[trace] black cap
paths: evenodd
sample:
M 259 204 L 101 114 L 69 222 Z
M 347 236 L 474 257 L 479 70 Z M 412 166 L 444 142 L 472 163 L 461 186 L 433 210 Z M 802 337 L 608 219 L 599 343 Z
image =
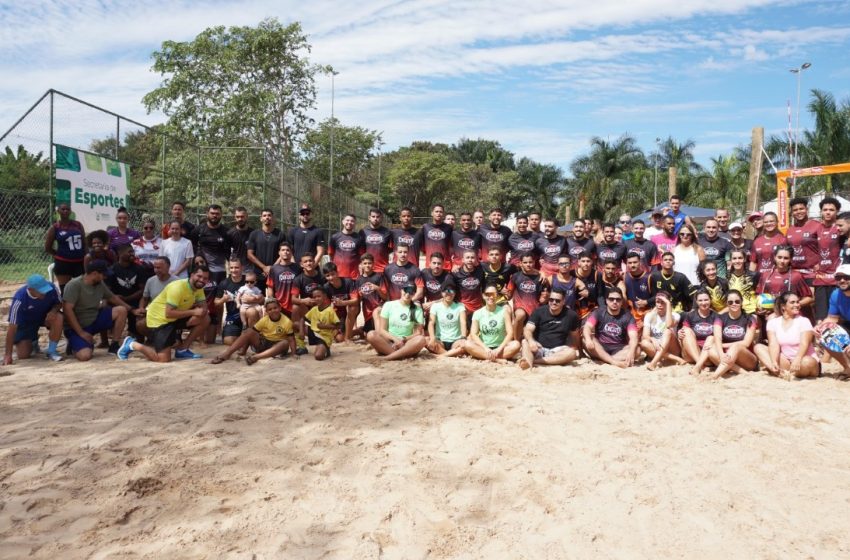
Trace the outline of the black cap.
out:
M 86 267 L 86 273 L 98 272 L 102 274 L 107 274 L 109 267 L 108 263 L 104 260 L 100 259 L 96 259 L 91 261 L 90 261 Z

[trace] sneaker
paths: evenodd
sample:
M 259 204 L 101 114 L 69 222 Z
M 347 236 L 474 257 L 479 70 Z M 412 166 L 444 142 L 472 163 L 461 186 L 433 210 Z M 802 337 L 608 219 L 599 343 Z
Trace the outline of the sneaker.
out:
M 185 349 L 181 350 L 175 350 L 175 359 L 201 359 L 203 356 L 199 354 L 195 353 L 189 349 Z
M 116 341 L 114 341 L 109 344 L 108 349 L 108 353 L 111 354 L 117 354 L 119 350 L 120 346 Z
M 299 347 L 301 348 L 296 348 L 295 355 L 300 356 L 308 354 L 308 349 L 305 347 Z
M 64 357 L 58 352 L 50 352 L 46 353 L 46 358 L 54 362 L 59 362 L 64 361 Z
M 123 361 L 128 359 L 131 352 L 133 352 L 132 343 L 136 341 L 133 337 L 127 336 L 124 340 L 117 352 L 118 359 Z

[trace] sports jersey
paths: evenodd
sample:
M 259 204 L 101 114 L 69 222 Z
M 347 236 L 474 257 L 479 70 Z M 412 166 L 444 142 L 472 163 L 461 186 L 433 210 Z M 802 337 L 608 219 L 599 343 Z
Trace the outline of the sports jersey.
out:
M 558 273 L 558 261 L 562 254 L 568 253 L 568 243 L 566 239 L 557 235 L 553 238 L 548 238 L 544 236 L 538 237 L 535 242 L 535 247 L 540 257 L 540 270 L 543 275 L 548 277 Z
M 252 328 L 258 332 L 263 338 L 271 342 L 279 342 L 283 340 L 288 336 L 292 336 L 294 332 L 291 320 L 282 313 L 278 321 L 272 321 L 268 315 L 264 316 L 255 323 Z
M 706 260 L 716 263 L 718 276 L 724 279 L 727 275 L 727 255 L 733 248 L 730 242 L 723 237 L 717 236 L 713 239 L 710 239 L 702 233 L 698 235 L 698 244 L 703 248 Z
M 761 235 L 754 238 L 749 260 L 757 265 L 757 271 L 761 276 L 774 268 L 774 247 L 788 244 L 786 237 L 779 232 L 770 237 Z
M 135 256 L 139 263 L 148 268 L 149 271 L 152 268 L 153 262 L 159 255 L 163 240 L 158 237 L 152 239 L 142 238 L 135 240 L 132 244 Z
M 459 267 L 463 266 L 463 253 L 467 250 L 474 250 L 477 262 L 481 246 L 481 239 L 478 231 L 474 230 L 466 231 L 460 230 L 452 231 L 451 238 L 451 265 Z
M 598 294 L 599 286 L 603 285 L 602 274 L 593 268 L 590 273 L 585 277 L 580 276 L 576 271 L 576 277 L 583 282 L 588 292 L 588 297 L 578 300 L 577 305 L 577 309 L 579 316 L 583 319 L 589 315 L 597 306 L 598 302 Z
M 761 294 L 768 293 L 775 297 L 786 291 L 790 291 L 796 294 L 800 298 L 809 297 L 812 295 L 811 290 L 800 273 L 793 269 L 783 274 L 774 269 L 761 276 L 758 286 L 757 292 Z
M 163 325 L 177 321 L 177 319 L 166 317 L 166 306 L 178 310 L 185 311 L 205 301 L 204 291 L 200 289 L 194 289 L 188 279 L 173 282 L 167 285 L 163 291 L 148 305 L 145 321 L 148 328 L 154 329 Z
M 482 343 L 488 348 L 493 349 L 501 345 L 507 334 L 507 329 L 505 323 L 505 315 L 508 306 L 497 306 L 493 312 L 489 311 L 487 307 L 482 307 L 474 312 L 471 319 L 479 324 L 479 337 Z
M 756 316 L 743 313 L 735 320 L 727 313 L 716 315 L 714 324 L 721 327 L 722 339 L 722 343 L 733 343 L 742 341 L 745 337 L 748 329 L 756 327 Z
M 303 272 L 294 279 L 292 286 L 292 293 L 293 297 L 297 297 L 303 299 L 311 298 L 314 290 L 321 287 L 324 283 L 324 279 L 322 275 L 317 272 L 313 275 L 309 276 Z
M 336 328 L 320 328 L 318 323 L 324 323 L 337 325 L 341 322 L 334 306 L 330 305 L 321 310 L 317 305 L 309 309 L 305 315 L 305 319 L 309 324 L 310 330 L 324 342 L 329 348 L 333 341 Z
M 535 273 L 530 275 L 526 274 L 520 270 L 512 275 L 509 282 L 508 287 L 512 294 L 512 298 L 514 309 L 523 309 L 529 316 L 539 305 L 539 301 L 543 288 L 542 278 L 540 274 Z
M 377 228 L 365 227 L 360 231 L 360 235 L 363 251 L 373 256 L 374 260 L 373 269 L 374 272 L 382 273 L 385 267 L 389 262 L 389 256 L 392 245 L 392 234 L 386 227 L 382 226 Z
M 191 234 L 192 240 L 197 248 L 196 255 L 200 255 L 204 257 L 211 272 L 221 272 L 225 271 L 225 264 L 230 255 L 230 242 L 225 229 L 221 224 L 214 228 L 211 227 L 205 222 L 196 227 Z
M 60 303 L 56 290 L 54 289 L 47 293 L 41 298 L 35 298 L 30 295 L 26 286 L 22 286 L 15 293 L 12 298 L 9 313 L 9 324 L 29 326 L 30 325 L 43 325 L 48 313 L 52 308 Z
M 624 281 L 626 288 L 625 298 L 629 301 L 631 314 L 635 317 L 636 321 L 642 322 L 643 318 L 649 310 L 653 308 L 655 299 L 651 292 L 650 283 L 650 274 L 646 272 L 637 277 L 632 276 L 629 272 L 624 275 Z M 639 300 L 647 301 L 647 305 L 642 309 L 638 309 L 636 303 Z
M 421 275 L 424 287 L 425 301 L 433 301 L 441 299 L 442 295 L 442 290 L 445 286 L 450 285 L 454 286 L 454 281 L 451 274 L 441 269 L 441 273 L 438 277 L 434 275 L 430 268 L 426 268 L 421 271 Z
M 357 297 L 360 300 L 365 322 L 371 320 L 374 310 L 385 302 L 380 292 L 385 291 L 383 287 L 383 278 L 382 273 L 374 272 L 367 276 L 360 275 L 355 282 L 355 289 Z
M 471 313 L 483 306 L 482 293 L 484 286 L 484 272 L 480 265 L 474 268 L 471 272 L 461 268 L 457 272 L 453 273 L 454 283 L 458 291 L 458 301 L 466 307 L 468 313 Z
M 436 338 L 442 342 L 451 343 L 461 338 L 460 314 L 464 310 L 464 306 L 455 300 L 449 307 L 444 302 L 440 301 L 432 305 L 429 315 L 435 319 L 435 332 Z
M 634 319 L 631 314 L 623 310 L 617 315 L 613 315 L 608 312 L 607 308 L 598 308 L 587 318 L 587 323 L 593 330 L 598 341 L 609 354 L 615 354 L 628 345 L 630 332 L 637 333 L 637 327 Z
M 64 225 L 60 221 L 53 224 L 56 247 L 54 259 L 61 261 L 75 263 L 83 262 L 85 252 L 83 235 L 84 229 L 80 222 L 72 220 L 68 224 Z
M 528 231 L 524 234 L 517 232 L 512 233 L 508 239 L 508 243 L 510 250 L 510 256 L 509 263 L 517 267 L 520 265 L 523 256 L 530 255 L 534 256 L 536 262 L 538 255 L 536 245 L 536 236 L 532 231 Z
M 401 298 L 402 288 L 407 285 L 411 284 L 415 285 L 417 289 L 424 286 L 420 269 L 408 261 L 405 265 L 401 266 L 395 263 L 391 263 L 386 266 L 383 273 L 385 286 L 389 300 L 396 300 Z
M 277 263 L 271 266 L 267 279 L 267 287 L 272 288 L 274 296 L 280 304 L 282 309 L 291 313 L 292 309 L 292 292 L 295 279 L 301 272 L 300 266 L 291 262 L 287 264 Z
M 615 243 L 603 243 L 597 244 L 596 250 L 598 259 L 597 266 L 601 269 L 604 260 L 612 260 L 617 263 L 618 266 L 621 266 L 625 258 L 627 247 L 621 243 L 613 242 Z
M 729 286 L 726 279 L 718 277 L 714 286 L 710 286 L 707 282 L 704 282 L 699 285 L 698 289 L 703 289 L 708 292 L 711 302 L 712 309 L 717 312 L 721 312 L 726 306 L 726 296 L 729 290 Z
M 673 311 L 679 311 L 691 309 L 691 298 L 694 290 L 690 282 L 684 274 L 675 271 L 668 277 L 662 270 L 652 271 L 650 278 L 650 288 L 653 296 L 659 292 L 664 291 L 670 294 L 673 307 Z
M 332 301 L 346 300 L 351 299 L 351 292 L 355 289 L 354 280 L 347 278 L 339 277 L 340 282 L 340 286 L 335 286 L 329 282 L 326 282 L 323 286 L 328 293 Z
M 412 335 L 417 324 L 420 325 L 424 324 L 424 316 L 422 308 L 416 305 L 410 304 L 411 305 L 404 304 L 399 300 L 387 301 L 382 307 L 381 312 L 381 317 L 386 320 L 387 331 L 393 336 L 398 337 L 408 337 Z
M 686 220 L 687 216 L 681 210 L 675 213 L 670 211 L 667 215 L 674 218 L 674 232 L 677 237 L 681 228 L 684 224 Z
M 402 228 L 394 228 L 390 230 L 392 237 L 392 242 L 394 248 L 402 244 L 409 247 L 408 257 L 411 262 L 418 266 L 420 253 L 420 248 L 417 242 L 417 228 L 411 227 L 406 229 Z M 444 254 L 444 259 L 448 259 L 450 255 Z
M 328 254 L 332 262 L 336 265 L 339 276 L 354 279 L 359 275 L 359 260 L 360 256 L 364 251 L 364 242 L 362 237 L 358 234 L 353 232 L 350 235 L 341 231 L 333 234 L 328 245 Z
M 258 261 L 269 267 L 275 263 L 279 255 L 279 246 L 284 239 L 284 235 L 279 229 L 275 228 L 268 232 L 261 229 L 252 231 L 247 240 L 246 245 L 246 251 L 251 250 Z
M 700 343 L 704 342 L 708 337 L 713 335 L 713 326 L 718 314 L 710 309 L 708 315 L 704 318 L 697 309 L 689 312 L 684 313 L 682 319 L 682 327 L 690 328 L 694 333 L 697 340 Z
M 141 238 L 141 234 L 137 231 L 130 228 L 126 229 L 124 233 L 121 233 L 117 227 L 109 227 L 107 231 L 109 239 L 108 248 L 114 251 L 119 247 L 123 245 L 130 245 L 137 239 Z
M 318 248 L 326 245 L 323 231 L 314 225 L 306 227 L 298 226 L 290 227 L 287 238 L 293 249 L 293 258 L 296 262 L 300 262 L 302 256 L 309 252 L 316 256 Z
M 759 276 L 758 272 L 751 272 L 747 271 L 740 275 L 730 273 L 727 278 L 729 290 L 736 290 L 741 293 L 743 300 L 742 308 L 745 313 L 754 313 L 756 310 L 756 286 L 758 286 Z
M 671 237 L 668 236 L 663 232 L 650 238 L 652 242 L 656 247 L 657 249 L 655 260 L 652 264 L 656 264 L 660 263 L 663 253 L 668 252 L 673 252 L 678 242 L 678 238 L 675 234 Z
M 579 255 L 582 251 L 584 252 L 593 259 L 596 259 L 596 244 L 593 238 L 576 239 L 568 239 L 568 251 L 570 255 L 572 263 L 572 268 L 575 268 Z
M 785 233 L 788 243 L 793 249 L 791 264 L 792 269 L 799 271 L 805 279 L 814 279 L 815 274 L 814 269 L 819 266 L 821 259 L 820 249 L 818 241 L 822 226 L 818 221 L 807 219 L 803 225 L 790 224 Z
M 506 298 L 502 294 L 502 290 L 508 285 L 510 278 L 516 270 L 513 265 L 503 263 L 502 266 L 495 270 L 492 269 L 490 263 L 484 263 L 482 267 L 484 274 L 484 287 L 491 286 L 495 286 L 499 292 L 498 303 L 506 302 Z
M 507 226 L 501 225 L 493 227 L 489 224 L 483 224 L 478 230 L 481 239 L 480 256 L 480 260 L 484 263 L 487 259 L 490 248 L 497 248 L 500 250 L 503 260 L 507 254 L 509 247 L 508 240 L 512 234 L 511 230 Z
M 556 274 L 549 279 L 552 292 L 558 291 L 564 294 L 564 304 L 565 308 L 574 309 L 578 298 L 577 280 L 573 275 L 567 280 L 563 280 L 560 276 L 560 274 Z
M 442 253 L 444 257 L 450 253 L 453 229 L 449 225 L 444 223 L 439 224 L 427 223 L 422 226 L 417 233 L 417 243 L 421 250 L 425 255 L 425 262 L 430 264 L 431 255 L 436 252 Z M 451 262 L 448 258 L 444 258 L 444 269 L 451 270 Z
M 549 349 L 567 345 L 569 335 L 579 330 L 581 326 L 581 322 L 576 313 L 571 309 L 564 307 L 558 315 L 553 315 L 548 305 L 536 308 L 528 320 L 528 324 L 535 324 L 534 338 L 543 347 Z
M 822 224 L 821 230 L 818 239 L 819 252 L 821 258 L 818 271 L 813 283 L 816 286 L 832 286 L 836 285 L 834 277 L 835 272 L 840 261 L 840 254 L 842 247 L 839 240 L 840 234 L 838 227 L 834 224 L 828 228 Z
M 647 271 L 656 259 L 657 252 L 658 250 L 655 244 L 650 240 L 645 238 L 638 240 L 635 237 L 625 242 L 626 250 L 626 260 L 629 255 L 635 254 L 639 256 L 642 266 Z
M 243 266 L 251 266 L 253 271 L 253 264 L 249 263 L 247 256 L 247 242 L 253 232 L 253 228 L 247 226 L 243 229 L 233 226 L 226 232 L 231 249 L 231 258 L 236 257 Z

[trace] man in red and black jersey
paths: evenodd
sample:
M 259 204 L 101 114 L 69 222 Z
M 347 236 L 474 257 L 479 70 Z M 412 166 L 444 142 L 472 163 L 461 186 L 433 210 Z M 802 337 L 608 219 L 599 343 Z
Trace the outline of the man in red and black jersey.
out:
M 484 288 L 484 273 L 482 267 L 476 264 L 476 256 L 473 251 L 467 250 L 463 256 L 464 265 L 457 272 L 453 273 L 453 277 L 454 283 L 458 292 L 458 301 L 464 305 L 467 311 L 468 321 L 471 321 L 472 314 L 483 305 L 482 292 Z
M 328 247 L 328 252 L 331 262 L 335 264 L 339 275 L 344 278 L 355 279 L 358 275 L 359 261 L 360 255 L 365 251 L 363 238 L 355 231 L 356 219 L 354 215 L 348 214 L 342 219 L 342 229 L 332 235 Z
M 575 270 L 575 277 L 583 283 L 587 291 L 587 296 L 578 298 L 576 311 L 581 319 L 585 319 L 597 307 L 598 301 L 598 291 L 603 282 L 601 277 L 602 275 L 596 268 L 590 255 L 585 252 L 579 252 L 577 259 L 577 264 Z
M 424 291 L 424 300 L 422 304 L 423 309 L 427 314 L 432 304 L 442 299 L 443 288 L 447 286 L 454 286 L 453 276 L 443 268 L 444 261 L 444 257 L 441 252 L 436 252 L 431 255 L 429 266 L 421 271 Z
M 477 254 L 479 253 L 481 241 L 472 218 L 472 213 L 465 212 L 460 215 L 460 229 L 452 231 L 451 242 L 451 271 L 457 271 L 463 264 L 463 252 L 466 250 L 473 250 Z
M 840 261 L 841 246 L 840 237 L 840 231 L 836 223 L 841 206 L 839 201 L 833 197 L 824 197 L 819 204 L 821 213 L 820 223 L 822 228 L 818 238 L 821 260 L 814 279 L 815 299 L 815 318 L 819 321 L 824 319 L 828 316 L 829 299 L 836 286 L 834 275 Z
M 628 261 L 629 255 L 634 254 L 638 255 L 642 267 L 645 271 L 649 271 L 652 264 L 656 259 L 657 246 L 650 240 L 645 238 L 644 234 L 646 229 L 644 221 L 638 219 L 633 221 L 632 226 L 632 231 L 634 237 L 625 242 L 626 250 L 626 260 Z
M 486 261 L 487 257 L 491 248 L 496 247 L 501 251 L 503 259 L 506 257 L 509 247 L 508 241 L 512 233 L 509 228 L 501 224 L 503 217 L 502 209 L 497 208 L 490 209 L 489 220 L 489 224 L 482 224 L 479 229 L 479 233 L 481 237 L 481 246 L 479 252 L 479 257 L 482 262 Z
M 588 227 L 588 223 L 581 219 L 577 219 L 573 224 L 573 237 L 568 240 L 568 248 L 573 268 L 577 266 L 580 253 L 584 252 L 594 260 L 596 257 L 596 245 L 594 239 L 587 234 Z
M 292 248 L 288 242 L 282 242 L 279 247 L 278 254 L 278 260 L 270 267 L 266 282 L 267 289 L 266 290 L 267 297 L 274 297 L 280 304 L 282 312 L 290 318 L 292 318 L 293 305 L 292 298 L 292 292 L 295 279 L 301 272 L 300 266 L 292 262 Z
M 369 213 L 369 225 L 360 230 L 360 236 L 364 252 L 372 255 L 374 260 L 373 268 L 375 272 L 382 273 L 385 267 L 389 262 L 389 257 L 392 246 L 392 235 L 390 231 L 382 225 L 383 215 L 382 210 L 373 208 Z
M 445 212 L 444 207 L 440 204 L 436 204 L 432 210 L 432 222 L 423 225 L 418 232 L 416 241 L 418 245 L 424 253 L 426 262 L 430 262 L 430 258 L 433 253 L 439 252 L 445 255 L 450 254 L 452 235 L 453 231 L 451 227 L 443 222 Z M 451 269 L 451 263 L 448 261 L 444 261 L 444 266 L 447 270 Z M 419 256 L 417 254 L 416 259 L 418 263 Z
M 627 300 L 629 304 L 629 310 L 635 319 L 638 329 L 642 329 L 644 316 L 655 306 L 655 299 L 651 293 L 650 282 L 650 275 L 645 267 L 638 252 L 628 254 L 626 259 L 627 271 L 624 276 L 625 294 Z
M 597 266 L 601 271 L 603 261 L 608 260 L 614 261 L 617 267 L 621 268 L 625 258 L 626 252 L 626 247 L 623 243 L 617 242 L 615 237 L 616 231 L 614 224 L 603 224 L 603 242 L 597 245 L 596 249 L 597 257 Z
M 330 297 L 334 309 L 338 317 L 344 326 L 344 334 L 338 332 L 336 336 L 337 343 L 347 340 L 351 340 L 355 327 L 359 308 L 354 281 L 350 278 L 340 276 L 336 265 L 332 262 L 323 264 L 322 273 L 326 282 L 323 287 Z
M 559 257 L 563 254 L 568 252 L 568 243 L 566 238 L 562 237 L 557 234 L 558 222 L 554 219 L 548 218 L 543 221 L 543 235 L 538 237 L 535 242 L 535 246 L 540 257 L 539 263 L 540 271 L 544 278 L 549 278 L 558 273 L 559 269 L 558 264 Z
M 523 256 L 529 254 L 533 256 L 536 264 L 538 256 L 535 241 L 538 235 L 528 229 L 528 217 L 524 214 L 520 214 L 516 219 L 516 231 L 512 233 L 508 240 L 510 252 L 510 264 L 519 268 Z
M 407 260 L 410 248 L 406 245 L 400 245 L 395 248 L 395 253 L 396 261 L 386 266 L 383 273 L 384 279 L 384 284 L 386 288 L 389 301 L 396 300 L 401 298 L 402 289 L 406 286 L 412 285 L 416 285 L 416 291 L 413 297 L 413 301 L 419 301 L 423 298 L 424 287 L 420 269 Z
M 352 298 L 356 297 L 360 302 L 364 319 L 364 324 L 362 329 L 355 330 L 355 334 L 362 336 L 374 329 L 373 313 L 380 308 L 386 298 L 386 291 L 383 286 L 383 274 L 373 270 L 374 258 L 371 254 L 367 253 L 360 257 L 360 276 L 356 279 Z
M 515 337 L 523 331 L 527 319 L 541 303 L 541 299 L 545 290 L 543 278 L 534 267 L 534 256 L 530 254 L 525 254 L 520 261 L 520 270 L 512 275 L 507 287 L 507 298 L 512 301 L 514 313 L 514 321 L 513 325 Z
M 791 267 L 802 275 L 808 285 L 812 287 L 821 258 L 818 239 L 822 228 L 821 224 L 815 220 L 808 220 L 808 198 L 798 197 L 791 200 L 789 204 L 791 210 L 792 222 L 786 231 L 785 235 L 793 251 Z
M 397 247 L 402 244 L 409 246 L 408 260 L 418 267 L 419 261 L 420 248 L 417 242 L 417 228 L 412 226 L 413 212 L 409 207 L 403 207 L 400 213 L 400 227 L 391 229 L 393 247 Z
M 296 328 L 295 336 L 296 340 L 296 355 L 302 355 L 307 353 L 306 345 L 302 333 L 306 332 L 303 323 L 303 319 L 309 309 L 318 304 L 319 300 L 312 295 L 316 289 L 321 289 L 324 283 L 324 277 L 318 271 L 315 260 L 316 256 L 308 251 L 301 256 L 300 263 L 302 271 L 295 279 L 292 286 L 292 302 L 293 306 L 292 319 L 293 324 Z

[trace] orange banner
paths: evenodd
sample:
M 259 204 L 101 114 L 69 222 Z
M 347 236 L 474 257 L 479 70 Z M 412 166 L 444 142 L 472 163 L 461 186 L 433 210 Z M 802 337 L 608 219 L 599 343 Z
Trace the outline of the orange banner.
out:
M 787 169 L 778 171 L 776 175 L 777 179 L 777 209 L 779 228 L 784 234 L 789 224 L 788 191 L 788 184 L 787 179 L 790 177 L 809 177 L 845 173 L 850 173 L 850 162 L 839 164 L 813 167 L 794 170 Z

